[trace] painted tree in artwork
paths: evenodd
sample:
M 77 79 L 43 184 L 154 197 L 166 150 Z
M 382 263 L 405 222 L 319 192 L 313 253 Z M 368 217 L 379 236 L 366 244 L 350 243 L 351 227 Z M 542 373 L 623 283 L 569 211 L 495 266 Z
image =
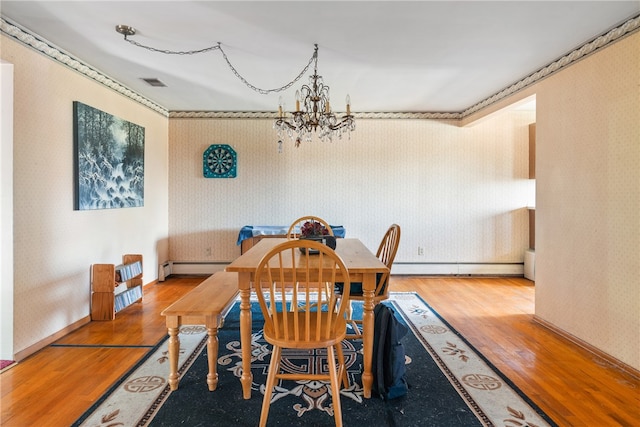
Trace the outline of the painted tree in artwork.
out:
M 74 141 L 76 150 L 76 209 L 82 210 L 119 208 L 143 206 L 144 198 L 144 128 L 79 102 L 74 102 Z

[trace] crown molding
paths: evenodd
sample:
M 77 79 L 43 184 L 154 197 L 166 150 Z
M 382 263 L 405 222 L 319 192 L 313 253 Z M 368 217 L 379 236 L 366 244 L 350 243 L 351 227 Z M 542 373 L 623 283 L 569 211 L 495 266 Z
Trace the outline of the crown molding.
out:
M 275 111 L 261 112 L 233 112 L 211 111 L 171 111 L 168 118 L 195 119 L 207 118 L 220 119 L 265 119 L 274 120 L 277 114 Z M 417 112 L 362 112 L 360 113 L 352 113 L 356 119 L 449 119 L 458 120 L 462 118 L 461 113 L 439 113 Z M 339 116 L 341 112 L 335 112 Z
M 67 53 L 40 37 L 17 25 L 6 20 L 3 16 L 0 20 L 0 31 L 8 36 L 25 45 L 43 54 L 53 60 L 123 95 L 128 98 L 165 116 L 168 116 L 168 110 L 163 107 L 144 97 L 84 62 Z
M 474 105 L 461 113 L 462 117 L 464 118 L 490 105 L 534 84 L 545 78 L 599 50 L 620 39 L 640 29 L 640 15 L 628 20 L 621 25 L 610 30 L 605 34 L 597 37 L 571 52 L 519 81 L 488 98 Z
M 445 119 L 460 120 L 526 88 L 620 39 L 633 33 L 640 29 L 640 14 L 626 21 L 621 25 L 612 29 L 588 42 L 564 56 L 493 95 L 463 111 L 459 112 L 369 112 L 353 113 L 357 119 Z M 0 32 L 68 67 L 129 98 L 169 118 L 179 118 L 254 119 L 274 119 L 275 112 L 230 112 L 208 111 L 170 111 L 165 108 L 142 96 L 87 64 L 51 44 L 40 37 L 6 20 L 3 16 L 0 20 Z

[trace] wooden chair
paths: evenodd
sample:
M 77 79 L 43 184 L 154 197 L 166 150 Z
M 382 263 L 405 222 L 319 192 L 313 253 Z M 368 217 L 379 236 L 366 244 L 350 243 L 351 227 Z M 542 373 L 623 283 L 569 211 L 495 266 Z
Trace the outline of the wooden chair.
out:
M 376 256 L 388 267 L 390 271 L 398 249 L 400 238 L 401 230 L 399 225 L 393 224 L 386 232 L 379 246 Z M 390 273 L 379 273 L 376 278 L 376 288 L 374 294 L 374 306 L 384 300 L 388 299 L 389 291 L 389 277 Z M 362 319 L 353 319 L 351 305 L 347 309 L 347 320 L 354 332 L 353 334 L 347 334 L 347 339 L 362 339 L 362 334 L 360 327 L 362 324 Z M 350 285 L 350 300 L 364 301 L 362 283 L 355 282 Z M 341 288 L 341 284 L 337 284 L 337 291 L 341 296 L 347 293 Z
M 304 223 L 308 221 L 314 221 L 318 222 L 325 227 L 329 235 L 334 236 L 334 233 L 330 225 L 324 220 L 318 217 L 314 216 L 304 216 L 294 221 L 289 228 L 287 234 L 287 240 L 296 239 L 300 237 L 300 230 Z
M 319 223 L 324 226 L 330 236 L 334 236 L 334 233 L 330 225 L 326 221 L 321 218 L 314 216 L 303 216 L 294 221 L 290 226 L 287 233 L 287 239 L 299 239 L 301 235 L 301 231 L 302 227 L 306 222 L 310 221 L 314 221 Z M 315 307 L 315 304 L 312 304 L 311 307 Z
M 342 426 L 342 417 L 340 401 L 340 381 L 347 378 L 341 343 L 346 334 L 345 311 L 349 303 L 348 298 L 337 298 L 334 285 L 337 281 L 342 282 L 347 295 L 350 288 L 349 273 L 340 257 L 330 247 L 315 241 L 295 239 L 279 244 L 263 257 L 255 272 L 255 286 L 262 313 L 265 319 L 264 328 L 264 337 L 273 347 L 260 418 L 260 426 L 266 426 L 273 390 L 277 380 L 317 380 L 330 381 L 335 421 L 336 426 Z M 320 372 L 294 373 L 280 372 L 282 348 L 301 349 L 326 348 L 327 354 L 328 374 Z M 311 303 L 318 301 L 316 309 L 307 310 Z M 309 249 L 318 250 L 319 254 L 309 254 Z M 326 282 L 332 283 L 330 287 L 324 286 Z M 305 248 L 305 253 L 301 253 L 300 248 Z M 291 287 L 292 282 L 300 285 Z M 338 368 L 335 363 L 337 352 Z M 309 369 L 316 369 L 312 364 Z

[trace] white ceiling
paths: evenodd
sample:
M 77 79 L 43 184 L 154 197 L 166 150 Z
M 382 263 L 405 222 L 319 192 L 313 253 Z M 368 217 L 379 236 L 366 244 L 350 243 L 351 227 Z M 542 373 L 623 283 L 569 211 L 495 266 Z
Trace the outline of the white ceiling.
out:
M 312 57 L 314 43 L 319 44 L 318 71 L 331 88 L 332 105 L 342 112 L 345 94 L 350 94 L 354 112 L 461 112 L 531 74 L 578 47 L 640 13 L 640 1 L 495 1 L 395 1 L 233 2 L 209 1 L 1 1 L 2 17 L 39 36 L 170 111 L 275 111 L 281 94 L 289 107 L 293 104 L 295 89 L 307 82 L 307 76 L 283 93 L 260 94 L 250 89 L 233 74 L 219 49 L 196 55 L 170 55 L 147 50 L 128 43 L 114 28 L 120 24 L 132 26 L 138 31 L 130 40 L 159 49 L 181 51 L 200 49 L 220 43 L 229 60 L 249 83 L 263 89 L 279 88 L 294 79 Z M 159 78 L 167 87 L 150 87 L 142 78 Z

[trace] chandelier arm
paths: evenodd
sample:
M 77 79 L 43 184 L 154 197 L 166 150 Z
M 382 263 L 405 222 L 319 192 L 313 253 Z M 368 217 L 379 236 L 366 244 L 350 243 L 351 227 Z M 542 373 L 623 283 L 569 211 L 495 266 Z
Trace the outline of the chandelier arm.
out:
M 327 126 L 330 127 L 328 128 L 334 131 L 348 126 L 349 125 L 349 121 L 344 121 L 344 118 L 343 121 L 340 122 L 334 125 Z
M 282 119 L 278 119 L 277 121 L 276 119 L 276 125 L 281 126 L 279 125 L 284 125 L 288 127 L 288 128 L 292 130 L 296 130 L 296 126 L 293 125 L 286 120 Z

